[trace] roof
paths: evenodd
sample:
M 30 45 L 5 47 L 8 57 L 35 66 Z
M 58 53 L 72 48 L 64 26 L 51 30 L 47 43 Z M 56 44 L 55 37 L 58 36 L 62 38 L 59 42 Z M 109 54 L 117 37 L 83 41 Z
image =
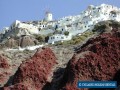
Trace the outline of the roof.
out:
M 45 14 L 53 14 L 49 11 L 46 11 Z

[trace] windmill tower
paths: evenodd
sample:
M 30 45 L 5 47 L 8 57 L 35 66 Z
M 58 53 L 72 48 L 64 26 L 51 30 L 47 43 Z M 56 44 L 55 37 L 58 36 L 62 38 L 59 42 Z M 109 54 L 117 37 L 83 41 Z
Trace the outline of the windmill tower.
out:
M 45 20 L 48 21 L 52 21 L 53 20 L 53 16 L 51 12 L 50 12 L 48 8 L 45 12 Z
M 47 11 L 45 14 L 45 20 L 48 21 L 52 21 L 53 20 L 53 16 L 52 13 Z

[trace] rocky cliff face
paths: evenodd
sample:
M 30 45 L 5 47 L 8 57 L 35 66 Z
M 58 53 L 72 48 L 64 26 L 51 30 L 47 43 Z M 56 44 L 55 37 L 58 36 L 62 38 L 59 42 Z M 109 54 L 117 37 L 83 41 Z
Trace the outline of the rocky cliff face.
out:
M 35 40 L 36 42 L 35 38 L 28 36 L 24 36 L 20 38 L 19 41 L 19 45 L 22 47 L 30 46 L 34 46 L 35 44 Z
M 13 77 L 12 81 L 12 85 L 8 84 L 8 86 L 4 86 L 1 90 L 97 90 L 95 89 L 78 89 L 77 87 L 77 83 L 80 79 L 82 81 L 89 80 L 93 80 L 102 81 L 107 80 L 105 81 L 113 80 L 118 82 L 118 85 L 120 85 L 120 32 L 119 28 L 113 28 L 113 30 L 106 31 L 98 36 L 90 39 L 84 44 L 79 48 L 75 49 L 76 51 L 74 55 L 73 54 L 73 48 L 66 46 L 68 47 L 52 47 L 51 49 L 47 48 L 38 49 L 36 53 L 29 59 L 25 60 L 27 61 L 21 60 L 23 61 L 21 65 L 18 65 L 13 68 L 20 66 L 17 71 Z M 6 69 L 9 70 L 10 65 L 6 63 L 6 58 L 5 61 L 6 64 L 0 64 L 0 68 L 4 68 L 4 73 Z M 16 65 L 18 59 L 14 58 L 14 65 Z M 10 76 L 5 74 L 5 78 Z M 0 63 L 1 61 L 2 63 L 4 59 L 1 59 Z M 4 78 L 0 78 L 2 82 Z M 23 54 L 19 56 L 21 58 Z M 56 60 L 57 62 L 59 64 L 56 64 Z M 7 78 L 5 82 L 8 80 Z M 67 63 L 67 68 L 66 66 Z
M 9 39 L 3 40 L 3 43 L 2 41 L 3 44 L 0 44 L 0 48 L 2 49 L 7 47 L 8 48 L 18 48 L 19 46 L 22 47 L 33 46 L 38 44 L 37 38 L 36 40 L 33 36 L 29 36 L 25 35 L 26 36 L 16 37 L 10 37 Z
M 8 80 L 10 75 L 11 75 L 11 65 L 9 61 L 2 55 L 0 55 L 0 87 L 7 83 Z
M 53 73 L 52 69 L 53 67 L 56 63 L 56 58 L 53 52 L 48 48 L 43 48 L 45 49 L 38 50 L 35 54 L 31 59 L 26 61 L 22 63 L 15 75 L 13 81 L 13 85 L 8 87 L 4 87 L 3 90 L 42 90 L 42 87 L 43 89 L 45 85 L 51 81 L 52 73 Z
M 118 86 L 120 83 L 120 32 L 117 30 L 112 30 L 112 32 L 110 33 L 105 33 L 95 38 L 93 38 L 87 41 L 76 53 L 69 62 L 65 71 L 62 83 L 60 84 L 64 86 L 63 90 L 81 90 L 77 88 L 77 83 L 80 79 L 82 81 L 88 80 L 86 81 L 93 80 L 98 80 L 102 81 L 105 80 L 110 81 L 108 80 L 113 80 L 118 82 Z M 80 89 L 83 90 L 95 90 L 93 89 Z
M 8 48 L 18 47 L 18 43 L 17 40 L 13 39 L 15 38 L 11 38 L 7 40 L 5 44 L 5 46 L 10 47 Z

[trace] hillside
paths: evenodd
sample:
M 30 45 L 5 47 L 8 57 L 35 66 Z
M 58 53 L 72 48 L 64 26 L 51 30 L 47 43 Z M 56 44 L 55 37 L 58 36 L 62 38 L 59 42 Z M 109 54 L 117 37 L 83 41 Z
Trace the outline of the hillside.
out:
M 6 82 L 5 86 L 0 89 L 5 90 L 19 90 L 23 89 L 28 90 L 39 90 L 37 89 L 44 90 L 78 90 L 77 85 L 77 81 L 82 80 L 98 80 L 102 81 L 105 80 L 110 81 L 108 80 L 113 80 L 117 81 L 118 85 L 120 84 L 119 80 L 120 52 L 120 32 L 119 27 L 120 29 L 119 23 L 111 21 L 106 21 L 101 25 L 101 22 L 95 25 L 99 27 L 100 28 L 95 28 L 92 30 L 96 30 L 95 35 L 82 44 L 74 46 L 49 46 L 49 48 L 44 47 L 39 49 L 38 50 L 33 52 L 27 51 L 16 54 L 17 52 L 12 53 L 8 52 L 5 53 L 4 57 L 7 57 L 7 59 L 3 59 L 1 63 L 5 66 L 10 66 L 7 69 L 3 67 L 0 68 L 4 70 L 5 71 L 0 73 L 3 74 L 4 77 L 1 77 L 1 80 L 6 80 L 1 84 L 2 86 Z M 102 25 L 106 26 L 110 25 L 111 28 L 105 28 L 101 30 L 101 26 L 104 26 Z M 12 75 L 12 78 L 7 82 L 7 78 Z M 6 74 L 4 72 L 8 72 L 10 73 Z M 89 89 L 83 89 L 85 90 L 89 90 Z M 95 89 L 91 89 L 90 90 L 94 90 Z M 16 55 L 15 57 L 13 56 Z M 13 59 L 15 58 L 16 60 Z M 9 62 L 6 61 L 11 61 Z M 13 72 L 10 71 L 12 70 Z
M 96 81 L 117 81 L 117 85 L 119 86 L 120 82 L 120 62 L 120 29 L 112 29 L 111 32 L 107 33 L 105 32 L 102 34 L 96 37 L 90 39 L 78 49 L 74 55 L 68 63 L 66 68 L 65 71 L 61 85 L 63 85 L 63 90 L 97 90 L 95 89 L 78 89 L 77 87 L 77 83 L 80 79 L 81 82 L 82 80 L 85 81 L 93 80 Z M 112 90 L 110 89 L 101 89 L 104 90 Z
M 90 5 L 86 10 L 75 16 L 69 16 L 62 18 L 58 20 L 52 20 L 52 13 L 48 12 L 46 13 L 49 17 L 44 18 L 43 20 L 22 22 L 17 20 L 13 23 L 12 23 L 10 27 L 5 29 L 5 32 L 1 33 L 0 52 L 0 90 L 100 90 L 98 89 L 91 89 L 87 88 L 83 89 L 78 89 L 77 84 L 78 80 L 85 81 L 117 81 L 117 86 L 120 85 L 120 9 L 114 6 L 105 4 L 101 4 L 100 6 L 96 6 Z M 104 90 L 112 90 L 110 89 L 101 89 Z M 111 89 L 114 90 L 116 89 Z
M 7 43 L 9 43 L 7 47 L 11 48 L 31 46 L 37 45 L 43 43 L 43 44 L 46 43 L 53 44 L 57 42 L 62 42 L 71 40 L 75 37 L 74 36 L 83 34 L 84 33 L 87 31 L 91 31 L 97 23 L 104 21 L 111 20 L 120 22 L 120 9 L 117 7 L 110 5 L 106 4 L 102 4 L 98 6 L 94 6 L 92 5 L 88 6 L 86 10 L 85 10 L 79 14 L 75 16 L 67 16 L 62 18 L 58 20 L 55 20 L 52 18 L 52 13 L 48 13 L 46 14 L 50 17 L 44 17 L 48 19 L 46 19 L 34 21 L 20 22 L 22 21 L 17 20 L 10 25 L 10 27 L 4 28 L 3 31 L 0 36 L 0 40 L 3 46 Z M 15 44 L 13 45 L 9 45 L 11 42 Z M 23 39 L 26 38 L 27 38 L 27 40 Z M 49 16 L 50 14 L 51 16 Z M 21 40 L 22 38 L 22 42 Z M 24 40 L 26 41 L 23 41 Z M 27 43 L 24 43 L 25 42 Z M 24 44 L 26 45 L 23 45 Z

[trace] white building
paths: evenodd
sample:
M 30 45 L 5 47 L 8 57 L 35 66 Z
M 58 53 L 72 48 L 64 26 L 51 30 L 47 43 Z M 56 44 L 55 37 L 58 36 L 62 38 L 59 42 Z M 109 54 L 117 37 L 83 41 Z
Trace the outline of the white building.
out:
M 9 31 L 9 27 L 4 27 L 1 31 L 2 34 L 4 34 Z
M 24 30 L 28 30 L 29 33 L 34 34 L 38 34 L 39 32 L 38 27 L 33 25 L 34 24 L 29 24 L 21 22 L 17 20 L 10 26 L 10 30 L 12 30 L 16 28 Z
M 48 12 L 45 13 L 45 17 L 44 20 L 39 21 L 34 23 L 34 22 L 27 23 L 21 22 L 17 20 L 10 26 L 9 30 L 7 28 L 6 31 L 14 30 L 15 30 L 16 26 L 19 30 L 20 28 L 20 35 L 21 33 L 25 34 L 23 33 L 34 34 L 39 34 L 46 35 L 50 33 L 54 33 L 56 27 L 57 25 L 57 30 L 62 31 L 62 33 L 60 34 L 56 34 L 50 37 L 49 38 L 48 43 L 53 43 L 57 41 L 59 41 L 70 40 L 72 36 L 71 35 L 73 35 L 73 36 L 84 32 L 87 30 L 91 30 L 93 29 L 95 24 L 100 22 L 102 21 L 109 20 L 113 20 L 120 21 L 120 9 L 114 6 L 105 4 L 101 4 L 100 6 L 96 6 L 90 5 L 86 10 L 82 12 L 78 15 L 74 16 L 67 16 L 60 19 L 56 21 L 53 21 L 53 17 L 52 13 Z M 66 31 L 68 31 L 70 35 L 68 36 L 65 36 L 64 33 Z
M 60 41 L 62 42 L 67 40 L 71 40 L 72 39 L 72 35 L 69 34 L 68 36 L 61 34 L 56 34 L 54 35 L 49 37 L 48 43 L 54 44 L 55 42 Z
M 45 15 L 45 20 L 48 21 L 52 21 L 53 20 L 53 16 L 51 12 L 46 12 Z

